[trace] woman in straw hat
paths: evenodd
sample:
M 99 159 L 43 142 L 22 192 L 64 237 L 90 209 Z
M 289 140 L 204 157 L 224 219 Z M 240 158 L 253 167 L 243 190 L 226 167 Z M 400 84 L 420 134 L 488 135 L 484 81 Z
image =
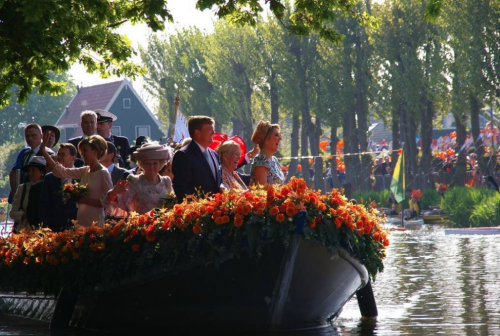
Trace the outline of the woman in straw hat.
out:
M 22 229 L 29 231 L 33 230 L 31 226 L 28 222 L 28 218 L 27 214 L 29 194 L 32 185 L 43 180 L 45 174 L 46 160 L 40 156 L 35 156 L 30 159 L 29 163 L 23 166 L 22 170 L 26 172 L 29 179 L 29 182 L 19 185 L 13 199 L 12 208 L 10 212 L 10 216 L 16 223 L 14 228 L 15 232 L 19 232 Z
M 142 214 L 161 206 L 162 198 L 173 191 L 171 180 L 168 176 L 162 176 L 158 173 L 170 158 L 170 150 L 165 146 L 154 143 L 146 143 L 134 153 L 134 157 L 142 172 L 138 175 L 129 175 L 126 181 L 119 181 L 115 187 L 109 191 L 107 197 L 108 205 L 107 210 L 108 214 L 114 217 L 125 217 L 131 212 L 136 212 Z
M 271 124 L 268 122 L 260 121 L 252 136 L 252 142 L 259 147 L 260 152 L 254 159 L 252 163 L 251 174 L 252 183 L 264 185 L 267 184 L 284 184 L 285 178 L 278 159 L 274 155 L 279 149 L 279 145 L 282 138 L 280 132 L 280 126 L 277 124 Z

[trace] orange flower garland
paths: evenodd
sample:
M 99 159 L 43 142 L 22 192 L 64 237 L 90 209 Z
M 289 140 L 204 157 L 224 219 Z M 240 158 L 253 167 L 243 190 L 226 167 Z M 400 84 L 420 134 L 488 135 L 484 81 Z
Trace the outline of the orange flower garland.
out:
M 255 188 L 242 192 L 228 191 L 205 198 L 192 197 L 170 209 L 157 209 L 144 214 L 131 213 L 127 220 L 107 222 L 102 226 L 78 227 L 58 233 L 42 228 L 30 234 L 24 232 L 0 240 L 0 277 L 5 288 L 18 288 L 30 291 L 56 291 L 70 279 L 80 279 L 80 286 L 88 286 L 90 281 L 115 281 L 156 261 L 172 265 L 183 255 L 194 256 L 200 253 L 200 246 L 213 251 L 212 256 L 227 251 L 229 242 L 233 252 L 238 254 L 241 248 L 236 242 L 245 237 L 250 241 L 259 243 L 248 247 L 255 252 L 251 256 L 257 256 L 264 243 L 263 238 L 272 236 L 277 240 L 287 244 L 296 229 L 295 217 L 302 211 L 306 213 L 303 234 L 306 239 L 322 243 L 329 249 L 342 245 L 351 247 L 351 253 L 365 265 L 373 278 L 383 267 L 382 260 L 389 242 L 387 234 L 379 224 L 376 208 L 368 209 L 361 204 L 353 205 L 336 188 L 328 195 L 309 189 L 303 179 L 292 178 L 288 184 Z M 137 269 L 128 267 L 130 263 L 138 265 Z M 97 273 L 89 277 L 90 269 Z M 59 268 L 63 264 L 69 267 Z

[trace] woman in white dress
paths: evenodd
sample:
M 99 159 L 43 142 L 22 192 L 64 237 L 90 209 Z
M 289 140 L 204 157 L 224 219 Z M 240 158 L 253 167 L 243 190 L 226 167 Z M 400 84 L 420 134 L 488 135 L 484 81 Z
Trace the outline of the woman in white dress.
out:
M 114 217 L 125 217 L 131 212 L 135 212 L 141 214 L 148 212 L 153 209 L 161 207 L 162 203 L 161 199 L 173 191 L 171 179 L 167 176 L 162 176 L 158 173 L 161 169 L 171 158 L 170 150 L 165 146 L 153 143 L 146 143 L 134 153 L 134 157 L 141 170 L 140 175 L 129 175 L 126 181 L 120 180 L 113 189 L 108 192 L 107 201 L 107 213 Z
M 79 179 L 82 185 L 88 184 L 89 195 L 79 200 L 78 205 L 77 222 L 83 226 L 91 226 L 94 222 L 99 224 L 104 222 L 104 211 L 103 204 L 101 200 L 113 186 L 111 178 L 108 169 L 99 163 L 99 159 L 106 153 L 107 148 L 107 144 L 105 139 L 98 135 L 94 135 L 84 138 L 78 145 L 78 150 L 86 165 L 79 168 L 66 168 L 59 163 L 56 163 L 46 152 L 45 147 L 49 138 L 48 132 L 44 137 L 40 150 L 47 162 L 47 165 L 52 171 L 55 176 L 60 178 Z

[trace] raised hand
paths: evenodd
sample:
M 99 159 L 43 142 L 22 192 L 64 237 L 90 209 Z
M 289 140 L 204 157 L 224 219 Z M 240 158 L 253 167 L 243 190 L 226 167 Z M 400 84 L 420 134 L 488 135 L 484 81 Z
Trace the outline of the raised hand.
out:
M 51 131 L 47 131 L 47 132 L 43 134 L 43 140 L 40 147 L 40 150 L 42 153 L 45 152 L 46 146 L 49 141 Z
M 249 152 L 247 154 L 248 158 L 250 159 L 254 157 L 258 154 L 259 150 L 258 146 L 255 145 L 253 149 Z
M 124 180 L 119 180 L 114 188 L 114 193 L 116 194 L 120 194 L 124 193 L 128 190 L 129 182 L 128 182 Z

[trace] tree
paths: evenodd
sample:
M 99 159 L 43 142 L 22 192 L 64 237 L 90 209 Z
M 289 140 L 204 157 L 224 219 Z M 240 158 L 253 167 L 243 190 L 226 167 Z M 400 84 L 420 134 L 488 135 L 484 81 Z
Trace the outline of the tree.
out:
M 68 85 L 66 92 L 59 96 L 55 97 L 46 93 L 43 95 L 38 94 L 37 88 L 33 89 L 32 93 L 29 95 L 25 104 L 20 104 L 15 101 L 15 98 L 11 98 L 9 105 L 0 110 L 0 129 L 5 131 L 0 133 L 0 145 L 4 144 L 9 141 L 24 141 L 22 130 L 18 132 L 18 125 L 23 122 L 30 123 L 35 122 L 41 125 L 47 124 L 52 125 L 57 121 L 73 97 L 76 93 L 76 89 L 74 85 Z M 55 75 L 50 72 L 49 76 L 52 80 L 64 82 L 68 82 L 68 78 L 66 74 L 60 75 Z M 15 91 L 15 86 L 11 91 Z
M 140 49 L 142 59 L 148 71 L 144 78 L 146 91 L 159 99 L 158 114 L 165 125 L 172 123 L 173 119 L 176 90 L 180 88 L 180 109 L 186 115 L 202 114 L 213 116 L 212 108 L 210 104 L 210 98 L 214 88 L 207 78 L 205 62 L 206 37 L 200 30 L 193 28 L 179 31 L 164 39 L 158 36 L 152 36 L 146 49 Z
M 131 77 L 144 73 L 144 69 L 130 62 L 130 58 L 135 52 L 126 38 L 114 30 L 121 24 L 129 20 L 132 24 L 145 23 L 154 31 L 162 30 L 166 20 L 174 21 L 167 7 L 168 0 L 145 0 L 141 1 L 119 0 L 50 0 L 43 1 L 21 0 L 0 0 L 0 40 L 2 47 L 0 58 L 1 71 L 0 82 L 0 106 L 5 106 L 12 95 L 17 95 L 17 102 L 25 102 L 35 85 L 39 93 L 62 94 L 65 89 L 64 83 L 51 80 L 48 75 L 50 71 L 57 73 L 68 70 L 73 63 L 82 63 L 89 72 L 99 71 L 103 76 L 116 75 L 123 75 Z M 319 2 L 312 0 L 295 0 L 293 9 L 289 14 L 284 12 L 287 0 L 266 1 L 270 10 L 282 23 L 286 18 L 288 22 L 287 28 L 293 33 L 306 36 L 309 32 L 318 32 L 321 37 L 338 42 L 342 36 L 329 26 L 331 22 L 342 16 L 349 15 L 359 17 L 363 22 L 374 23 L 373 19 L 361 12 L 357 12 L 356 1 L 335 0 Z M 231 23 L 255 25 L 259 16 L 264 10 L 258 0 L 198 0 L 197 8 L 201 10 L 216 8 L 216 14 L 221 18 L 227 18 Z M 18 85 L 14 92 L 10 90 L 14 85 Z
M 228 25 L 223 19 L 216 23 L 214 34 L 209 37 L 209 48 L 206 54 L 206 74 L 215 89 L 212 104 L 216 103 L 217 108 L 213 108 L 218 120 L 226 124 L 229 120 L 235 125 L 238 132 L 247 143 L 251 143 L 250 139 L 253 132 L 254 117 L 253 106 L 254 92 L 261 89 L 263 64 L 259 41 L 255 29 L 248 27 L 235 28 Z
M 34 87 L 38 87 L 38 93 L 62 94 L 65 89 L 65 83 L 51 79 L 49 75 L 50 71 L 58 73 L 68 70 L 73 63 L 78 62 L 83 64 L 89 72 L 99 71 L 106 76 L 111 74 L 132 76 L 143 73 L 142 68 L 128 61 L 134 52 L 129 40 L 115 32 L 114 28 L 128 20 L 133 23 L 144 22 L 155 31 L 163 28 L 164 19 L 171 19 L 170 12 L 164 7 L 166 0 L 131 1 L 125 0 L 109 1 L 87 0 L 54 0 L 42 1 L 20 0 L 0 1 L 0 42 L 2 46 L 2 52 L 0 56 L 1 71 L 0 82 L 0 106 L 5 106 L 13 94 L 17 95 L 17 102 L 25 102 Z M 15 92 L 9 89 L 17 85 Z

